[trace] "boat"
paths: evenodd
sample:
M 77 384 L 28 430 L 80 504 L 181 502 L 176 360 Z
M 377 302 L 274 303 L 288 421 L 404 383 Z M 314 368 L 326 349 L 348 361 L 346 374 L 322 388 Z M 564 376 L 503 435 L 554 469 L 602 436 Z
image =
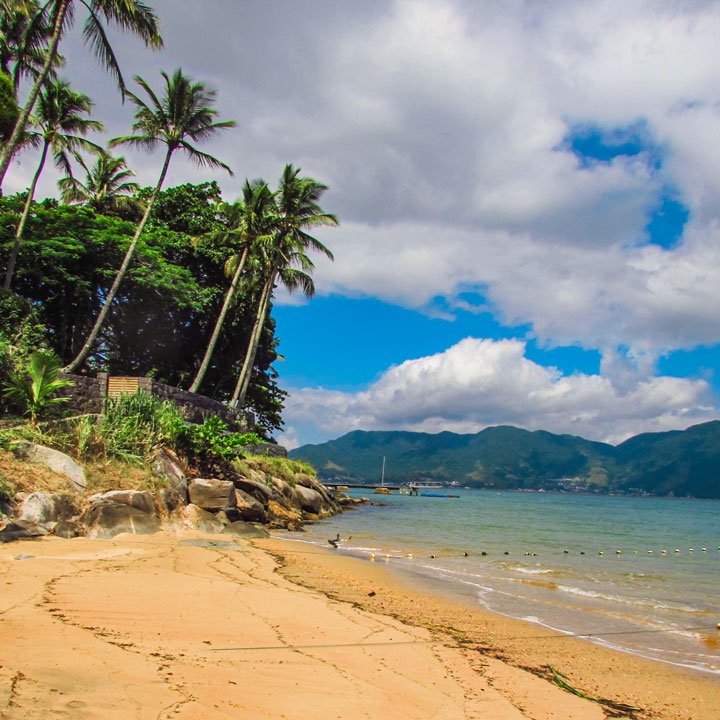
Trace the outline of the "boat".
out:
M 375 489 L 374 494 L 387 495 L 391 495 L 392 493 L 391 489 L 387 487 L 384 487 L 384 477 L 385 473 L 386 459 L 383 455 L 383 459 L 381 475 L 381 486 Z

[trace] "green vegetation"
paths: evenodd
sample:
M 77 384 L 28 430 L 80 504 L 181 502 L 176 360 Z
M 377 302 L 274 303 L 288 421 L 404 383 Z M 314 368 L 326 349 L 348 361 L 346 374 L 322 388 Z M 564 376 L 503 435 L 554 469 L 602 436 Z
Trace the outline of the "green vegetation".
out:
M 51 407 L 68 401 L 68 397 L 56 396 L 57 390 L 74 385 L 72 381 L 59 378 L 60 360 L 54 353 L 44 352 L 36 352 L 30 357 L 26 373 L 16 372 L 10 375 L 10 379 L 3 389 L 5 397 L 18 404 L 23 414 L 29 416 L 31 427 L 37 427 L 37 417 Z
M 355 431 L 328 443 L 300 447 L 290 453 L 293 458 L 304 458 L 316 465 L 322 477 L 337 477 L 369 482 L 378 482 L 383 455 L 389 459 L 385 479 L 391 483 L 423 478 L 445 481 L 457 481 L 464 485 L 497 488 L 585 490 L 597 492 L 620 491 L 720 499 L 720 420 L 694 426 L 683 431 L 638 435 L 616 447 L 567 435 L 556 435 L 542 431 L 530 432 L 512 427 L 493 427 L 473 435 L 462 435 L 446 432 L 434 435 L 408 432 L 371 432 Z
M 139 94 L 128 91 L 107 33 L 109 25 L 134 35 L 150 48 L 162 47 L 158 18 L 152 6 L 139 0 L 80 2 L 76 0 L 26 1 L 8 4 L 0 15 L 0 180 L 0 191 L 12 158 L 19 151 L 31 156 L 36 169 L 26 193 L 0 198 L 0 256 L 5 258 L 4 285 L 16 294 L 0 295 L 0 320 L 12 315 L 10 323 L 0 322 L 0 383 L 6 382 L 36 350 L 51 350 L 60 357 L 66 371 L 151 376 L 161 382 L 197 391 L 255 413 L 258 435 L 269 439 L 282 425 L 284 393 L 273 365 L 278 357 L 271 301 L 277 284 L 313 295 L 311 249 L 332 257 L 330 251 L 310 234 L 314 227 L 337 224 L 337 219 L 318 205 L 325 186 L 286 164 L 276 191 L 261 179 L 246 182 L 238 202 L 223 199 L 216 182 L 163 188 L 171 160 L 178 150 L 202 167 L 230 172 L 228 165 L 198 147 L 236 123 L 218 118 L 215 90 L 179 71 L 163 73 L 160 91 L 138 76 Z M 59 68 L 72 73 L 60 53 L 64 37 L 76 20 L 83 23 L 83 38 L 136 109 L 132 132 L 109 141 L 109 148 L 126 145 L 146 150 L 162 149 L 155 186 L 139 188 L 126 162 L 85 137 L 102 126 L 88 117 L 94 103 L 57 76 Z M 49 158 L 66 174 L 59 182 L 60 199 L 35 200 L 36 186 Z M 235 440 L 205 427 L 218 455 L 231 454 Z M 130 443 L 116 450 L 134 457 L 142 450 Z M 94 436 L 86 426 L 78 442 L 89 446 Z M 15 94 L 21 77 L 23 99 Z M 9 410 L 6 401 L 0 400 L 0 412 Z
M 250 455 L 246 457 L 233 461 L 232 465 L 234 469 L 243 474 L 247 474 L 253 470 L 262 472 L 281 479 L 294 486 L 296 475 L 303 474 L 316 477 L 316 471 L 314 467 L 305 461 L 281 457 Z

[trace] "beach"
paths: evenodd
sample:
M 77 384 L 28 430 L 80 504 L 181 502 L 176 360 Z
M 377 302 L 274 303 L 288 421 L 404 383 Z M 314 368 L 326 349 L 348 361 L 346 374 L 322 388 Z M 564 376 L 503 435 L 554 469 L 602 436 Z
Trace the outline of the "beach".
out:
M 537 627 L 474 608 L 405 584 L 387 567 L 282 540 L 246 541 L 186 533 L 178 535 L 165 532 L 147 536 L 125 535 L 107 541 L 49 538 L 0 546 L 2 648 L 0 652 L 0 718 L 20 718 L 486 718 L 500 720 L 559 718 L 585 720 L 610 716 L 608 707 L 572 694 L 545 678 L 551 667 L 585 695 L 615 703 L 614 717 L 634 716 L 617 708 L 622 704 L 637 706 L 634 717 L 711 720 L 720 706 L 720 681 L 598 647 L 585 641 L 539 633 Z

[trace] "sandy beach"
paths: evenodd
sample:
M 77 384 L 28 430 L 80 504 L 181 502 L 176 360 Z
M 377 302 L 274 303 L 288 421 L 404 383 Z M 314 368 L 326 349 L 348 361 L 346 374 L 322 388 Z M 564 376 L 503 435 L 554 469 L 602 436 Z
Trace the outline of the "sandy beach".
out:
M 148 536 L 121 536 L 109 541 L 46 539 L 0 546 L 0 619 L 3 642 L 0 651 L 0 718 L 314 718 L 481 718 L 485 720 L 589 720 L 617 717 L 717 720 L 720 703 L 720 682 L 713 677 L 693 674 L 598 647 L 589 642 L 537 632 L 539 628 L 456 603 L 406 584 L 385 567 L 292 542 L 227 540 L 218 536 L 157 534 Z M 609 701 L 606 705 L 576 696 L 547 679 L 551 666 L 586 696 Z

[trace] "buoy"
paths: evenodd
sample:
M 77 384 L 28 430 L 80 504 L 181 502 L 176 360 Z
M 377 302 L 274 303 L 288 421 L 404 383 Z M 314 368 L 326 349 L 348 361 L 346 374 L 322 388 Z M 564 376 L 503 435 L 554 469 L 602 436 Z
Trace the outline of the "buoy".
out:
M 639 551 L 635 550 L 634 549 L 633 554 L 637 555 L 639 553 L 637 552 Z
M 412 559 L 414 554 L 410 553 L 406 556 L 410 559 Z
M 505 550 L 504 555 L 509 555 L 509 553 L 510 552 L 506 551 Z
M 694 552 L 694 548 L 689 548 L 689 552 Z
M 667 550 L 664 549 L 660 552 L 664 555 L 668 554 L 667 553 Z
M 436 557 L 433 553 L 432 555 L 431 553 L 430 558 L 434 559 Z
M 463 553 L 464 557 L 468 557 L 469 555 L 469 553 L 467 552 L 465 552 Z
M 653 551 L 652 550 L 648 550 L 647 553 L 648 555 L 652 555 L 653 553 Z
M 680 549 L 676 548 L 674 552 L 676 553 L 680 553 Z
M 569 554 L 569 550 L 565 549 L 564 549 L 563 553 L 565 554 Z
M 618 555 L 622 554 L 622 551 L 619 549 L 616 550 L 616 555 Z
M 702 550 L 702 552 L 707 552 L 707 548 L 705 547 L 703 547 Z
M 599 554 L 601 556 L 605 555 L 604 554 L 604 552 L 600 551 Z
M 370 560 L 373 561 L 375 560 L 375 556 L 376 557 L 374 553 L 371 553 L 370 556 Z
M 584 551 L 580 551 L 580 555 L 585 555 L 585 552 Z
M 486 551 L 482 551 L 481 554 L 483 556 L 487 556 L 487 552 Z
M 389 554 L 385 554 L 384 557 L 384 559 L 389 560 L 391 556 Z

